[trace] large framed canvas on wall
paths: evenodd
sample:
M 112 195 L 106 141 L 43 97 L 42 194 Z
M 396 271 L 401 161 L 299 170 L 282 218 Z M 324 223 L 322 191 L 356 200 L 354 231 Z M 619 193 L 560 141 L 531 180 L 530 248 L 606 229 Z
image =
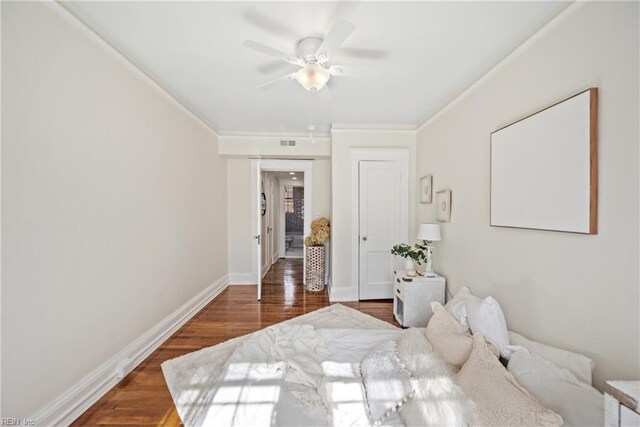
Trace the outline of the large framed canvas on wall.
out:
M 597 125 L 598 93 L 597 88 L 590 88 L 499 129 L 490 135 L 490 162 L 490 222 L 490 226 L 534 229 L 589 234 L 597 234 L 597 184 L 598 174 Z

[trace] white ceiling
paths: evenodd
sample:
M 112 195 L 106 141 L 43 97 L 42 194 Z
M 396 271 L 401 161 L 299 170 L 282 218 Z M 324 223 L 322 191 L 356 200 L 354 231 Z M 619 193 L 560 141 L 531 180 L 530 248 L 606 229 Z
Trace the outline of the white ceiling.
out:
M 289 172 L 269 172 L 270 175 L 282 181 L 292 180 L 293 177 L 296 177 L 298 182 L 299 180 L 302 184 L 303 183 L 304 177 L 304 172 L 297 172 L 296 171 L 294 175 L 292 175 L 291 176 Z
M 319 133 L 326 133 L 332 124 L 393 125 L 416 127 L 438 111 L 568 5 L 557 1 L 520 2 L 136 2 L 106 2 L 67 2 L 63 5 L 164 87 L 187 107 L 220 133 L 256 133 L 305 134 L 311 121 L 311 109 L 313 104 L 314 122 Z M 380 76 L 369 80 L 340 77 L 330 79 L 331 101 L 322 103 L 293 80 L 267 90 L 256 89 L 263 83 L 296 70 L 296 66 L 285 63 L 276 70 L 270 58 L 242 46 L 243 41 L 251 39 L 292 54 L 300 37 L 324 35 L 338 16 L 355 23 L 356 30 L 344 43 L 344 50 L 335 53 L 328 64 L 375 66 Z M 382 59 L 349 58 L 348 49 L 383 49 L 389 53 Z M 258 70 L 265 66 L 272 71 Z

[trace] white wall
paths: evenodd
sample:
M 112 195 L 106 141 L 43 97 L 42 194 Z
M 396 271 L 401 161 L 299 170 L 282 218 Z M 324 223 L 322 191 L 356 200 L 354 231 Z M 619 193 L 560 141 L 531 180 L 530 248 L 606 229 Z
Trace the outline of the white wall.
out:
M 639 256 L 638 120 L 639 116 L 638 51 L 638 3 L 597 2 L 571 6 L 571 13 L 505 66 L 499 69 L 460 101 L 422 129 L 418 136 L 418 176 L 432 172 L 434 189 L 452 188 L 452 221 L 442 227 L 443 240 L 434 246 L 434 268 L 447 277 L 449 289 L 454 292 L 465 284 L 479 296 L 494 295 L 502 305 L 510 328 L 538 340 L 587 354 L 596 360 L 595 383 L 600 387 L 604 379 L 640 379 Z M 502 126 L 591 86 L 599 87 L 599 223 L 597 236 L 489 227 L 489 134 Z M 433 222 L 435 205 L 418 205 L 418 220 Z
M 251 230 L 251 160 L 247 158 L 227 158 L 227 195 L 228 229 L 229 275 L 231 284 L 245 284 L 252 283 L 251 276 L 251 252 L 253 245 Z M 313 160 L 313 181 L 312 198 L 313 214 L 312 219 L 316 215 L 330 217 L 331 213 L 331 164 L 330 160 L 322 158 Z
M 2 349 L 2 416 L 27 417 L 58 396 L 214 282 L 224 280 L 227 270 L 226 163 L 217 156 L 217 136 L 134 72 L 111 52 L 94 42 L 41 2 L 2 2 Z
M 358 283 L 352 283 L 352 263 L 359 261 L 351 258 L 351 227 L 352 215 L 357 215 L 356 211 L 351 213 L 351 200 L 358 194 L 351 194 L 351 148 L 370 148 L 374 149 L 389 148 L 408 148 L 410 160 L 409 167 L 409 231 L 410 241 L 415 234 L 416 226 L 415 204 L 410 201 L 416 200 L 416 132 L 406 130 L 379 130 L 333 129 L 332 134 L 332 208 L 331 277 L 331 299 L 336 300 L 358 300 Z
M 248 135 L 243 136 L 239 135 L 221 135 L 219 138 L 219 154 L 227 156 L 250 157 L 303 158 L 312 158 L 329 157 L 331 152 L 330 141 L 329 137 L 321 137 L 315 138 L 296 136 L 270 136 Z M 294 147 L 280 145 L 281 140 L 296 140 L 296 146 Z
M 252 269 L 251 252 L 253 245 L 251 207 L 251 164 L 249 159 L 227 159 L 227 193 L 228 243 L 228 267 L 230 284 L 245 284 L 252 283 Z

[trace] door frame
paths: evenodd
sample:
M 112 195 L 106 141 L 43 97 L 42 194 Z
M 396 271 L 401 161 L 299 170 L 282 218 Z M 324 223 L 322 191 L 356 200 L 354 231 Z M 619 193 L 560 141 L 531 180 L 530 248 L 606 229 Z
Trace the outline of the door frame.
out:
M 312 196 L 313 160 L 293 160 L 271 159 L 251 159 L 251 193 L 252 237 L 262 233 L 257 228 L 257 222 L 253 219 L 257 217 L 259 208 L 257 201 L 259 196 L 260 188 L 257 189 L 258 169 L 262 172 L 280 172 L 287 171 L 300 172 L 304 173 L 303 186 L 304 184 L 304 228 L 305 232 L 310 232 L 310 227 L 312 219 Z M 258 283 L 258 277 L 261 267 L 258 263 L 258 258 L 254 239 L 252 239 L 251 249 L 252 269 L 252 283 Z M 303 255 L 303 274 L 306 274 L 306 257 Z M 258 299 L 260 299 L 261 291 L 259 288 L 258 293 Z M 306 254 L 306 248 L 304 248 L 304 254 Z
M 401 189 L 400 200 L 401 206 L 400 221 L 401 219 L 400 229 L 401 239 L 405 242 L 409 243 L 409 171 L 409 161 L 410 155 L 409 148 L 387 149 L 383 148 L 379 149 L 358 149 L 350 149 L 351 165 L 351 210 L 352 214 L 351 223 L 351 237 L 352 283 L 357 284 L 357 294 L 359 300 L 360 282 L 360 243 L 359 228 L 360 213 L 359 180 L 360 182 L 359 165 L 360 161 L 394 161 L 399 162 L 401 173 Z

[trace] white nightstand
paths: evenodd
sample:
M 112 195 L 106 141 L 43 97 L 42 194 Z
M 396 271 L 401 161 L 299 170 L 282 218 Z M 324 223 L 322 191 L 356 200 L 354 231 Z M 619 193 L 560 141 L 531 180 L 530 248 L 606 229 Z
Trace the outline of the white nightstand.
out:
M 604 386 L 605 398 L 605 427 L 623 427 L 640 426 L 640 381 L 607 381 Z
M 436 274 L 424 276 L 416 276 L 410 279 L 404 277 L 405 275 L 404 271 L 394 271 L 394 302 L 393 307 L 394 317 L 402 326 L 425 327 L 432 315 L 431 302 L 437 301 L 444 305 L 445 291 L 445 278 Z

